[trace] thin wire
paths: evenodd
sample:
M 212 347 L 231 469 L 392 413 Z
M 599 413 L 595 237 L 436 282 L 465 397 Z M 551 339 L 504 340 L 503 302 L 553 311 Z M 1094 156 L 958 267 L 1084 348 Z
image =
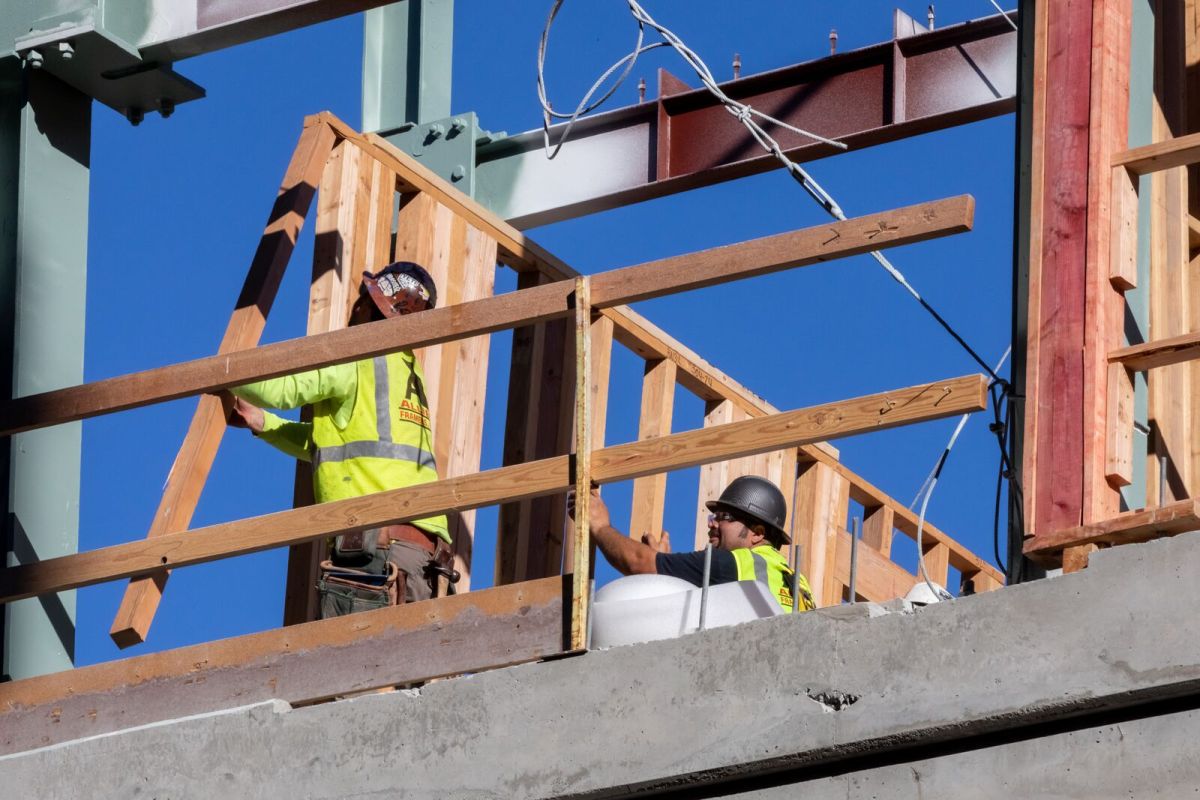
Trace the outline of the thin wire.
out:
M 847 221 L 847 216 L 833 197 L 798 164 L 786 156 L 782 147 L 753 117 L 760 116 L 807 137 L 846 149 L 844 144 L 783 123 L 729 97 L 721 88 L 706 63 L 673 32 L 653 19 L 636 0 L 626 0 L 638 26 L 638 37 L 635 49 L 608 69 L 588 92 L 572 115 L 557 146 L 551 152 L 549 142 L 549 127 L 551 118 L 564 116 L 552 109 L 545 92 L 544 63 L 550 28 L 564 0 L 554 0 L 539 46 L 538 71 L 538 94 L 543 107 L 544 139 L 548 157 L 553 158 L 564 144 L 571 125 L 584 113 L 595 108 L 612 94 L 629 74 L 638 56 L 655 45 L 643 45 L 645 28 L 650 27 L 665 40 L 657 45 L 669 44 L 694 71 L 705 87 L 723 106 L 727 111 L 741 122 L 756 141 L 786 167 L 789 173 L 826 212 L 839 221 Z M 897 268 L 878 250 L 870 254 L 933 318 L 994 381 L 1002 380 L 963 338 L 920 294 Z M 623 64 L 627 67 L 614 85 L 600 100 L 590 102 L 591 97 L 608 77 Z
M 996 0 L 990 0 L 991 4 L 1000 12 L 1013 29 L 1015 31 L 1019 30 L 1017 26 L 999 4 Z

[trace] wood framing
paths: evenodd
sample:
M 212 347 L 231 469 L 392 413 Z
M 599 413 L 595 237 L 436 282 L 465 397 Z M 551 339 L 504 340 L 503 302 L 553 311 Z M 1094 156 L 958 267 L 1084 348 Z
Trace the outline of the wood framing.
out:
M 590 591 L 590 502 L 592 478 L 591 461 L 592 446 L 591 369 L 592 312 L 589 295 L 589 278 L 582 276 L 575 279 L 574 351 L 575 359 L 575 448 L 573 465 L 575 498 L 575 517 L 570 548 L 572 555 L 571 570 L 572 578 L 569 647 L 573 651 L 586 650 Z
M 11 568 L 0 572 L 0 597 L 4 602 L 87 585 L 318 539 L 337 532 L 361 530 L 437 514 L 494 504 L 502 500 L 562 492 L 572 484 L 566 456 L 415 486 L 237 521 Z M 981 375 L 971 375 L 734 423 L 606 448 L 592 454 L 593 481 L 606 483 L 824 440 L 986 409 L 988 381 Z
M 1039 561 L 1052 563 L 1064 551 L 1070 548 L 1093 544 L 1114 545 L 1148 541 L 1155 538 L 1200 530 L 1200 499 L 1186 499 L 1155 508 L 1124 513 L 1105 521 L 1034 537 L 1026 542 L 1025 555 Z
M 676 368 L 674 362 L 667 360 L 646 361 L 642 387 L 638 440 L 645 440 L 670 434 L 673 417 L 674 392 L 676 381 Z M 633 485 L 631 514 L 628 535 L 639 541 L 644 534 L 656 539 L 662 532 L 665 507 L 667 474 L 661 473 L 635 480 Z
M 308 117 L 279 190 L 218 351 L 222 355 L 257 346 L 281 280 L 335 141 L 332 129 Z M 223 404 L 214 396 L 202 396 L 166 481 L 161 500 L 146 536 L 154 537 L 188 528 L 226 427 Z M 164 571 L 135 580 L 127 587 L 109 634 L 119 646 L 126 647 L 145 640 L 170 572 Z
M 351 693 L 536 660 L 565 651 L 563 616 L 570 580 L 557 577 L 304 624 L 0 684 L 0 756 L 140 725 L 275 699 L 298 705 Z
M 570 315 L 567 300 L 572 284 L 561 281 L 494 297 L 253 349 L 200 359 L 75 387 L 19 398 L 0 405 L 0 436 L 239 385 L 256 380 L 373 356 L 400 349 L 423 347 Z M 693 253 L 593 275 L 592 292 L 594 308 L 605 308 L 702 287 L 966 231 L 972 226 L 974 201 L 967 195 Z
M 1149 370 L 1200 359 L 1200 332 L 1192 332 L 1113 350 L 1109 355 L 1109 361 L 1134 371 Z

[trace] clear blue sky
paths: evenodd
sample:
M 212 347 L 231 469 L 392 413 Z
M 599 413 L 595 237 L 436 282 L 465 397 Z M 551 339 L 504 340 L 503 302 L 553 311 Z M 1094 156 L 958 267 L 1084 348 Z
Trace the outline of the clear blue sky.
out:
M 85 375 L 91 381 L 208 355 L 217 347 L 305 115 L 326 109 L 359 126 L 362 19 L 356 16 L 180 63 L 176 69 L 208 89 L 207 99 L 182 106 L 167 121 L 152 115 L 137 129 L 103 106 L 94 111 Z M 789 409 L 978 371 L 973 363 L 872 260 L 860 257 L 639 304 L 636 310 L 779 408 Z M 1002 354 L 1010 334 L 1014 119 L 1009 116 L 812 163 L 809 168 L 852 216 L 967 192 L 978 200 L 975 232 L 890 251 L 898 267 L 990 362 Z M 826 217 L 789 178 L 777 172 L 533 230 L 533 238 L 586 274 L 816 224 Z M 724 80 L 735 51 L 748 74 L 822 56 L 835 26 L 841 51 L 889 40 L 893 6 L 924 20 L 925 2 L 643 1 L 650 13 L 681 35 Z M 144 537 L 196 401 L 188 399 L 86 421 L 79 548 L 87 550 Z M 485 128 L 519 133 L 541 124 L 534 85 L 537 40 L 550 2 L 457 0 L 453 111 L 477 111 Z M 179 570 L 173 575 L 148 642 L 123 654 L 163 649 L 275 627 L 281 616 L 286 552 L 275 551 Z M 292 463 L 240 430 L 227 434 L 193 522 L 194 527 L 281 510 L 291 505 Z M 561 13 L 550 53 L 549 88 L 558 106 L 571 106 L 598 73 L 632 45 L 635 30 L 624 4 L 573 1 Z M 929 507 L 932 522 L 990 559 L 997 455 L 982 414 L 968 424 Z M 904 502 L 911 500 L 955 425 L 947 420 L 837 442 L 846 465 Z M 106 634 L 125 584 L 118 582 L 79 590 L 77 660 L 82 665 L 121 656 Z M 310 217 L 267 326 L 264 342 L 303 335 L 313 235 Z M 636 438 L 641 362 L 617 346 L 607 429 L 609 444 Z M 509 336 L 493 336 L 483 467 L 499 466 Z M 680 544 L 691 541 L 697 469 L 669 477 L 666 526 Z M 696 85 L 673 52 L 651 52 L 609 107 L 634 103 L 639 75 L 653 88 L 658 65 Z M 478 516 L 474 586 L 490 584 L 496 512 L 485 508 Z M 988 0 L 939 3 L 939 26 L 992 14 Z M 702 403 L 680 389 L 676 398 L 675 431 L 700 426 Z M 619 526 L 628 521 L 629 484 L 604 489 Z M 899 543 L 900 558 L 911 569 L 914 549 Z M 515 285 L 502 269 L 498 292 Z

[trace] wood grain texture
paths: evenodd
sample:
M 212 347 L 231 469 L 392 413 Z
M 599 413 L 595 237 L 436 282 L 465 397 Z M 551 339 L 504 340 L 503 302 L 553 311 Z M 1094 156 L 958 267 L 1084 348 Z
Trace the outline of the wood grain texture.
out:
M 1171 138 L 1140 147 L 1121 151 L 1112 156 L 1112 166 L 1125 168 L 1135 175 L 1144 175 L 1166 170 L 1190 165 L 1200 162 L 1200 132 Z
M 431 515 L 564 491 L 571 485 L 568 457 L 562 456 L 476 474 L 242 520 L 0 570 L 0 596 L 5 602 L 126 577 L 314 540 L 342 531 L 356 531 Z M 988 383 L 982 375 L 971 375 L 724 425 L 605 448 L 592 454 L 593 480 L 606 483 L 819 441 L 986 409 Z
M 674 393 L 676 381 L 676 368 L 674 362 L 666 360 L 646 362 L 642 384 L 638 439 L 642 441 L 670 434 L 673 419 Z M 666 496 L 667 477 L 666 472 L 634 480 L 628 536 L 638 541 L 646 534 L 656 538 L 662 533 Z
M 876 506 L 864 506 L 864 515 L 861 542 L 886 557 L 890 558 L 895 524 L 895 514 L 891 506 L 883 505 Z
M 1090 555 L 1099 549 L 1099 545 L 1090 543 L 1064 549 L 1062 557 L 1062 567 L 1064 575 L 1080 571 L 1087 567 Z
M 576 511 L 571 540 L 571 615 L 569 650 L 578 651 L 586 649 L 590 586 L 590 516 L 592 432 L 592 366 L 591 362 L 592 316 L 588 278 L 582 276 L 575 279 L 575 309 L 574 324 L 575 388 L 574 419 L 575 423 L 574 482 Z
M 905 596 L 917 581 L 916 577 L 872 548 L 859 546 L 857 553 L 856 596 L 859 601 L 884 602 Z M 836 557 L 835 562 L 835 575 L 840 584 L 848 586 L 851 556 L 851 534 L 844 530 L 837 530 L 835 538 Z
M 1109 405 L 1106 423 L 1106 479 L 1112 487 L 1117 488 L 1131 484 L 1133 476 L 1134 387 L 1131 372 L 1119 363 L 1108 365 L 1108 381 L 1107 398 Z
M 924 563 L 927 576 L 932 581 L 944 587 L 947 587 L 949 571 L 949 549 L 942 543 L 925 543 Z
M 1112 177 L 1111 230 L 1111 253 L 1109 277 L 1110 284 L 1118 291 L 1127 291 L 1137 287 L 1138 182 L 1125 168 L 1118 167 L 1113 169 Z
M 1108 383 L 1107 354 L 1123 342 L 1125 297 L 1113 287 L 1110 274 L 1115 246 L 1112 237 L 1114 176 L 1110 164 L 1112 155 L 1128 146 L 1128 124 L 1131 23 L 1132 10 L 1127 0 L 1096 0 L 1092 3 L 1090 128 L 1088 136 L 1088 195 L 1084 297 L 1083 434 L 1083 475 L 1082 522 L 1108 518 L 1120 510 L 1120 495 L 1107 478 L 1107 393 Z
M 1112 350 L 1108 357 L 1110 363 L 1119 364 L 1133 371 L 1145 371 L 1187 362 L 1200 359 L 1200 332 L 1190 332 L 1179 335 Z
M 70 670 L 0 685 L 0 755 L 152 723 L 274 699 L 300 704 L 355 692 L 536 660 L 563 651 L 564 580 L 555 578 L 372 611 Z
M 561 281 L 508 294 L 253 349 L 211 357 L 0 403 L 1 436 L 214 390 L 401 349 L 424 347 L 569 315 L 566 299 L 572 285 Z M 593 307 L 602 308 L 805 265 L 885 247 L 929 239 L 970 229 L 974 202 L 966 195 L 695 253 L 595 274 L 592 286 Z
M 1146 541 L 1165 536 L 1200 530 L 1200 500 L 1187 499 L 1159 507 L 1123 513 L 1109 520 L 1032 537 L 1026 540 L 1024 551 L 1026 556 L 1043 563 L 1053 564 L 1067 548 L 1091 544 L 1115 545 Z
M 1034 473 L 1025 475 L 1025 494 L 1034 498 L 1033 515 L 1025 518 L 1031 531 L 1053 530 L 1082 523 L 1084 484 L 1085 409 L 1090 401 L 1084 397 L 1085 299 L 1087 276 L 1088 186 L 1092 23 L 1092 5 L 1088 2 L 1047 4 L 1045 81 L 1047 90 L 1054 86 L 1054 101 L 1045 105 L 1042 213 L 1032 220 L 1041 227 L 1041 243 L 1039 307 L 1029 309 L 1030 339 L 1037 339 L 1036 379 L 1028 384 L 1026 408 L 1036 405 L 1036 430 L 1025 446 L 1036 462 Z
M 698 485 L 697 506 L 697 515 L 693 548 L 697 550 L 703 549 L 708 543 L 708 517 L 711 513 L 706 506 L 707 501 L 715 499 L 729 482 L 729 461 L 716 461 L 701 466 Z M 731 399 L 708 400 L 703 421 L 703 428 L 710 428 L 747 418 L 748 416 L 735 416 L 736 407 Z
M 847 480 L 829 466 L 820 462 L 815 462 L 802 467 L 797 484 L 795 543 L 801 547 L 801 570 L 808 580 L 818 606 L 823 607 L 840 603 L 844 583 L 836 569 L 837 546 L 837 532 L 845 528 L 847 521 L 849 486 Z
M 329 126 L 310 118 L 306 123 L 285 174 L 218 350 L 222 355 L 257 345 L 281 280 L 334 144 L 335 134 Z M 153 537 L 188 528 L 226 428 L 223 406 L 215 396 L 201 396 L 181 447 L 172 466 L 147 536 Z M 119 648 L 143 642 L 151 625 L 169 575 L 166 571 L 131 582 L 124 593 L 109 634 Z M 0 411 L 0 419 L 7 419 L 5 412 Z

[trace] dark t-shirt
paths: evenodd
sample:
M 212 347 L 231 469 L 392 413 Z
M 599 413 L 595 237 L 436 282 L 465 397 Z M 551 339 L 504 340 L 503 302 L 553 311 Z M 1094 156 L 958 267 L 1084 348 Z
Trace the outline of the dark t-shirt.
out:
M 704 550 L 687 553 L 660 553 L 656 555 L 656 570 L 658 574 L 674 576 L 687 581 L 697 586 L 701 586 L 703 582 Z M 731 552 L 723 550 L 713 550 L 710 568 L 710 585 L 737 581 L 737 567 L 735 558 Z

